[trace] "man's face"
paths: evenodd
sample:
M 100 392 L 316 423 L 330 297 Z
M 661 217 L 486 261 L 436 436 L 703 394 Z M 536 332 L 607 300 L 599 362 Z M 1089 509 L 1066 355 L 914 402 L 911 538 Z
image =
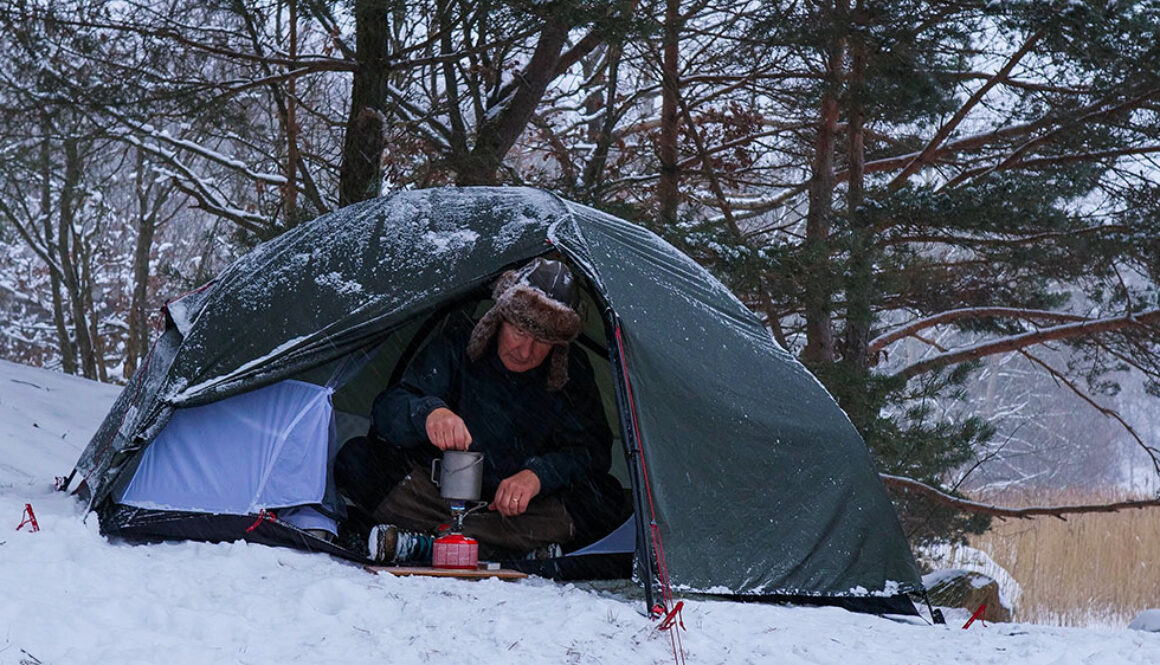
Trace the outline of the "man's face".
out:
M 507 370 L 518 373 L 527 371 L 538 367 L 552 350 L 552 344 L 539 340 L 520 328 L 504 320 L 498 335 L 497 352 L 501 361 Z

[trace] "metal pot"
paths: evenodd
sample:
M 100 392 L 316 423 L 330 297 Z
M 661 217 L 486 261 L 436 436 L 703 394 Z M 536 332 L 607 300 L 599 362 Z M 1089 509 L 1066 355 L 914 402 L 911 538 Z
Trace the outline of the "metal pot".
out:
M 443 452 L 443 458 L 432 460 L 431 471 L 431 481 L 440 488 L 440 493 L 443 498 L 454 500 L 471 501 L 480 499 L 483 473 L 483 462 L 484 456 L 482 452 L 449 450 Z

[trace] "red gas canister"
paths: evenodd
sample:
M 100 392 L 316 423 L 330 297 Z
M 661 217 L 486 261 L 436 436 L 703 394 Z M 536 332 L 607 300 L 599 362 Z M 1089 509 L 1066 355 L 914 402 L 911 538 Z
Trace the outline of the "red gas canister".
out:
M 432 564 L 433 568 L 452 569 L 476 569 L 478 564 L 478 541 L 458 533 L 450 533 L 435 539 L 433 549 Z

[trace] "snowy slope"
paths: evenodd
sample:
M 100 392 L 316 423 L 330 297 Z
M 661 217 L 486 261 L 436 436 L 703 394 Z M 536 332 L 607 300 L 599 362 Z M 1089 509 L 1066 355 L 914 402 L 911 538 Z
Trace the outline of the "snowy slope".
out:
M 109 543 L 99 535 L 95 518 L 86 521 L 77 502 L 51 490 L 52 476 L 66 474 L 114 398 L 117 389 L 0 361 L 0 665 L 273 663 L 617 664 L 674 662 L 670 638 L 641 616 L 639 600 L 620 594 L 534 579 L 518 583 L 379 577 L 325 556 L 244 544 L 209 545 L 197 543 L 136 546 Z M 923 622 L 859 615 L 832 608 L 799 608 L 686 599 L 682 639 L 689 663 L 748 663 L 866 665 L 968 664 L 1099 665 L 1160 663 L 1160 634 L 1124 630 L 1067 629 L 1018 624 L 930 627 Z M 26 502 L 33 505 L 41 531 L 16 530 Z
M 100 384 L 80 378 L 24 366 L 0 360 L 0 487 L 14 482 L 52 479 L 53 475 L 67 475 L 120 391 L 118 387 Z

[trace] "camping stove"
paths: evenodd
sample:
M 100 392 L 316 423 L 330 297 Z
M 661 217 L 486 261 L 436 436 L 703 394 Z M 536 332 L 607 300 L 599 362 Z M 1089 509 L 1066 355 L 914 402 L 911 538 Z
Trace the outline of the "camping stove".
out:
M 451 504 L 452 521 L 445 533 L 434 540 L 432 556 L 432 564 L 434 568 L 451 569 L 476 569 L 478 564 L 478 541 L 462 534 L 462 525 L 464 517 L 479 507 L 467 509 L 465 500 L 453 500 Z
M 445 451 L 442 460 L 433 460 L 431 479 L 440 489 L 441 496 L 450 500 L 451 521 L 445 532 L 434 541 L 432 556 L 432 567 L 445 569 L 475 569 L 478 565 L 478 541 L 463 534 L 463 521 L 467 515 L 487 505 L 479 500 L 482 480 L 482 453 L 462 451 Z M 468 509 L 468 502 L 476 504 Z

